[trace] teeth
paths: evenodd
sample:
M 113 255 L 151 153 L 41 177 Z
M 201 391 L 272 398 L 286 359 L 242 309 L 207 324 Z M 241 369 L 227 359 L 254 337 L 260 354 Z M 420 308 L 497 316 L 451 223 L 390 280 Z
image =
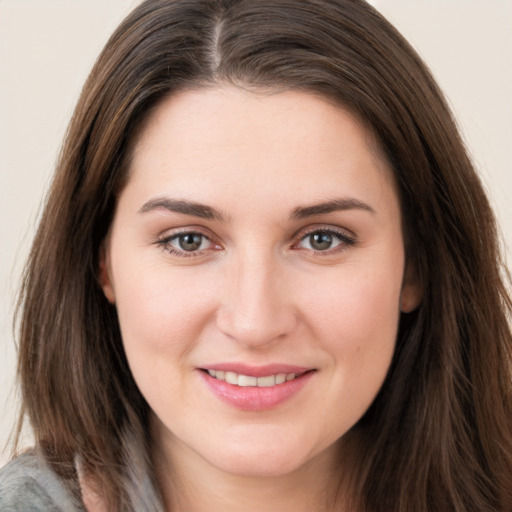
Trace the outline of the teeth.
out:
M 275 376 L 271 375 L 271 376 L 260 377 L 257 379 L 257 383 L 258 387 L 270 387 L 275 385 L 276 383 Z
M 240 386 L 257 386 L 259 381 L 259 379 L 255 377 L 243 375 L 238 375 L 238 380 L 237 384 Z
M 219 380 L 222 380 L 230 384 L 245 387 L 270 387 L 290 381 L 296 378 L 296 373 L 291 373 L 287 374 L 283 373 L 261 377 L 257 377 L 239 374 L 232 372 L 228 372 L 213 370 L 208 370 L 209 375 Z
M 225 375 L 225 381 L 230 384 L 238 385 L 238 374 L 237 374 L 233 372 L 226 372 Z
M 287 377 L 286 374 L 282 373 L 276 375 L 275 380 L 276 384 L 281 384 L 285 382 Z M 291 374 L 289 375 L 293 375 L 295 374 Z

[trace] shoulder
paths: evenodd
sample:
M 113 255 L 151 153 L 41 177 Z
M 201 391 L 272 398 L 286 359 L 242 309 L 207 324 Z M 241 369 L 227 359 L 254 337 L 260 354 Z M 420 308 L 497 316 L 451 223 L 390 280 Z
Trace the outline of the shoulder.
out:
M 84 508 L 79 504 L 56 474 L 39 458 L 33 454 L 25 454 L 10 462 L 0 470 L 0 512 L 15 512 L 20 511 L 43 512 L 84 512 Z

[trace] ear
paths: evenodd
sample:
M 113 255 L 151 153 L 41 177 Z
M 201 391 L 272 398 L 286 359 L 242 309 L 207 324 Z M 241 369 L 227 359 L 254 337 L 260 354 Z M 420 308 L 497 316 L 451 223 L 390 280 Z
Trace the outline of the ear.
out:
M 110 264 L 108 252 L 106 245 L 106 240 L 101 245 L 99 255 L 99 283 L 103 291 L 105 296 L 110 303 L 113 304 L 115 303 L 115 298 L 114 289 L 112 284 L 110 268 Z
M 423 286 L 415 265 L 407 262 L 402 286 L 402 290 L 400 300 L 400 308 L 402 312 L 409 313 L 415 310 L 420 304 L 423 298 Z

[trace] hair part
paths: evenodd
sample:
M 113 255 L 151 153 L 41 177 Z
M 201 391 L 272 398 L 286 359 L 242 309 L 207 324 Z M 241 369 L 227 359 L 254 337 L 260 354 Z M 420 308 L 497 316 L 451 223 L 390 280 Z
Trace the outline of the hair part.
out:
M 43 215 L 24 275 L 19 304 L 19 373 L 23 397 L 23 410 L 29 417 L 39 449 L 60 475 L 76 483 L 75 459 L 78 455 L 106 498 L 118 511 L 163 510 L 151 458 L 150 412 L 133 379 L 123 349 L 115 307 L 106 300 L 98 283 L 98 255 L 113 218 L 117 198 L 129 178 L 131 153 L 147 119 L 165 97 L 186 89 L 230 84 L 256 91 L 296 90 L 326 98 L 355 114 L 371 130 L 394 172 L 401 203 L 408 260 L 412 262 L 425 290 L 422 305 L 414 312 L 402 315 L 396 350 L 389 374 L 376 400 L 358 424 L 346 436 L 355 450 L 350 480 L 355 508 L 366 512 L 503 511 L 512 509 L 511 300 L 506 288 L 493 214 L 443 96 L 425 66 L 411 47 L 385 19 L 362 0 L 146 0 L 130 14 L 111 37 L 88 78 L 70 124 Z

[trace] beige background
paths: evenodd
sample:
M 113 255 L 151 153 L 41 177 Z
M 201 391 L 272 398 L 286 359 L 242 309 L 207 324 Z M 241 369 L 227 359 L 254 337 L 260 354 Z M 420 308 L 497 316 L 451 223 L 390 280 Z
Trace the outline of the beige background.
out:
M 44 192 L 47 188 L 61 140 L 81 86 L 103 44 L 121 19 L 139 1 L 135 0 L 0 0 L 0 465 L 7 460 L 8 453 L 2 450 L 14 422 L 16 403 L 14 382 L 15 354 L 11 325 L 14 300 L 22 264 L 28 250 Z M 512 248 L 512 207 L 507 199 L 512 189 L 512 99 L 512 0 L 375 0 L 374 4 L 402 31 L 428 63 L 448 97 L 497 211 L 507 245 Z M 510 251 L 507 259 L 512 262 Z

